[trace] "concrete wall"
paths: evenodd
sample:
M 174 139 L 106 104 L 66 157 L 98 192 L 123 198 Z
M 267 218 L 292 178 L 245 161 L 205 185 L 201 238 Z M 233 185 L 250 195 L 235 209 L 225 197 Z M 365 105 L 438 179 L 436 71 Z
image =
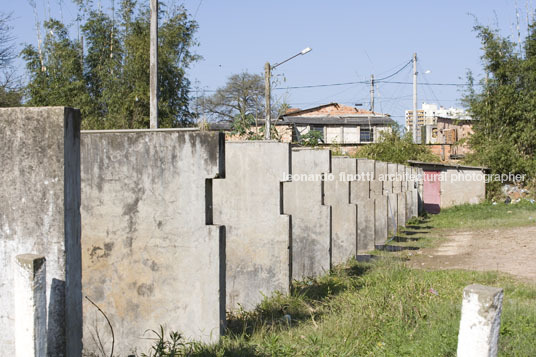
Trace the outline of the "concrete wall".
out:
M 413 167 L 413 174 L 416 175 L 416 179 L 417 179 L 416 183 L 417 197 L 417 211 L 418 215 L 423 214 L 424 212 L 423 190 L 424 178 L 424 173 L 422 169 L 422 168 Z
M 485 186 L 484 171 L 477 169 L 457 168 L 453 167 L 451 168 L 446 168 L 444 172 L 446 172 L 446 180 L 441 182 L 441 208 L 445 208 L 466 203 L 475 204 L 479 203 L 485 200 Z
M 47 336 L 48 354 L 52 356 L 76 356 L 81 354 L 82 319 L 80 247 L 80 114 L 78 110 L 60 107 L 42 108 L 18 108 L 0 109 L 0 178 L 0 269 L 0 344 L 4 356 L 15 356 L 14 295 L 14 277 L 15 257 L 20 254 L 31 253 L 45 256 L 47 260 L 46 286 L 48 307 Z
M 324 204 L 324 181 L 318 179 L 320 175 L 329 173 L 331 169 L 331 152 L 327 150 L 293 149 L 292 154 L 292 173 L 301 179 L 284 183 L 283 204 L 285 214 L 291 215 L 292 244 L 291 255 L 292 273 L 291 280 L 302 280 L 308 277 L 314 277 L 329 271 L 331 264 L 330 254 L 331 234 L 331 207 Z
M 384 191 L 388 191 L 389 184 L 392 190 L 392 183 L 384 180 L 387 174 L 387 163 L 378 161 L 374 161 L 374 176 L 373 181 L 370 182 L 370 193 L 375 202 L 374 211 L 375 209 L 375 215 L 374 219 L 375 229 L 374 236 L 375 246 L 380 246 L 384 245 L 388 237 L 388 214 L 387 197 L 384 193 Z
M 401 182 L 397 176 L 398 172 L 398 164 L 394 163 L 388 163 L 387 166 L 388 173 L 389 177 L 392 182 L 392 193 L 397 193 L 401 192 Z
M 398 171 L 398 165 L 393 163 L 387 163 L 387 173 L 388 177 L 384 184 L 384 190 L 388 197 L 388 229 L 389 235 L 394 234 L 398 228 L 398 199 L 397 194 L 401 192 L 401 186 L 400 181 L 396 180 L 396 175 Z
M 375 211 L 374 198 L 371 198 L 371 187 L 373 182 L 375 165 L 375 161 L 366 159 L 357 159 L 357 171 L 361 181 L 356 181 L 351 183 L 351 203 L 358 204 L 357 243 L 357 248 L 358 254 L 369 252 L 375 249 L 375 240 L 374 236 L 375 232 Z
M 406 192 L 402 192 L 398 194 L 397 195 L 398 204 L 397 217 L 397 224 L 398 228 L 405 226 L 407 218 L 406 217 L 406 202 L 407 204 L 406 197 Z
M 167 330 L 180 331 L 186 338 L 210 342 L 219 339 L 225 319 L 224 231 L 221 227 L 212 225 L 211 209 L 212 187 L 217 180 L 212 179 L 223 176 L 223 135 L 215 133 L 174 130 L 141 131 L 86 132 L 82 133 L 82 238 L 83 290 L 107 315 L 113 325 L 115 336 L 115 351 L 119 356 L 135 352 L 146 352 L 153 336 L 147 329 L 157 330 L 163 324 Z M 111 340 L 109 328 L 98 311 L 88 301 L 84 301 L 84 349 L 97 352 L 96 337 L 97 329 L 105 348 L 109 349 Z
M 332 264 L 335 265 L 343 263 L 357 254 L 357 206 L 350 203 L 350 181 L 340 179 L 340 174 L 347 175 L 356 175 L 357 171 L 357 160 L 344 157 L 332 157 L 332 171 L 334 180 L 325 182 L 325 204 L 331 205 L 332 211 Z
M 374 215 L 375 213 L 374 222 L 375 226 L 374 231 L 374 242 L 375 246 L 380 246 L 385 245 L 388 238 L 388 216 L 389 218 L 388 209 L 388 205 L 387 196 L 377 196 L 374 200 Z
M 258 141 L 226 142 L 226 180 L 217 180 L 213 183 L 214 203 L 214 222 L 226 226 L 226 270 L 227 308 L 231 310 L 236 309 L 240 306 L 248 310 L 252 309 L 263 300 L 263 295 L 269 296 L 276 291 L 288 293 L 290 284 L 290 217 L 283 214 L 282 183 L 291 172 L 291 150 L 289 144 L 285 143 Z

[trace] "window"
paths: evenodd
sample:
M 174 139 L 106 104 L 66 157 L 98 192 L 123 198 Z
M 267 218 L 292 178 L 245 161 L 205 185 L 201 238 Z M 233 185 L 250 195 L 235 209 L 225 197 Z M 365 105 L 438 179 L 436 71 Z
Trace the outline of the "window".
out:
M 360 130 L 360 141 L 361 143 L 366 142 L 373 142 L 373 128 L 371 127 L 361 127 Z
M 320 125 L 310 125 L 310 131 L 315 131 L 320 133 L 320 138 L 323 142 L 324 138 L 324 126 Z

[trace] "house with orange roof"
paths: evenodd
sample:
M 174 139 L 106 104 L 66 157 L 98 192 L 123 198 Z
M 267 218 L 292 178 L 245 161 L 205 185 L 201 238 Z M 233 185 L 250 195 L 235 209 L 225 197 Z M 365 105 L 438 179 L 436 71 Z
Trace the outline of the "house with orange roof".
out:
M 395 122 L 389 115 L 370 111 L 350 106 L 333 103 L 327 104 L 307 109 L 298 109 L 292 108 L 280 117 L 276 125 L 287 125 L 293 128 L 293 142 L 299 142 L 301 137 L 311 131 L 318 131 L 321 140 L 325 144 L 353 145 L 377 142 L 381 137 L 382 133 L 386 131 L 391 131 Z

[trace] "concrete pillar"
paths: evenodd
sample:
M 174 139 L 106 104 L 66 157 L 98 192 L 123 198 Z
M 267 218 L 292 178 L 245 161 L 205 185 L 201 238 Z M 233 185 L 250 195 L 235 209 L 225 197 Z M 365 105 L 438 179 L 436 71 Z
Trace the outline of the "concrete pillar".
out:
M 401 183 L 397 176 L 398 172 L 398 164 L 392 163 L 388 163 L 387 166 L 388 179 L 391 183 L 392 184 L 388 185 L 390 189 L 390 193 L 397 193 L 401 192 Z M 385 185 L 384 183 L 384 187 L 385 189 Z
M 387 197 L 387 224 L 388 236 L 396 234 L 398 227 L 398 195 L 391 193 L 386 195 Z
M 503 295 L 503 289 L 479 285 L 468 285 L 464 290 L 458 344 L 457 357 L 492 357 L 497 356 L 501 314 Z
M 15 312 L 15 357 L 45 357 L 46 352 L 46 270 L 45 257 L 39 255 L 29 254 L 23 254 L 16 257 L 14 282 Z
M 13 277 L 16 263 L 14 257 L 21 252 L 31 252 L 47 257 L 47 354 L 54 356 L 79 356 L 82 350 L 81 228 L 80 213 L 81 196 L 80 179 L 80 111 L 71 108 L 57 107 L 43 107 L 37 108 L 22 107 L 18 108 L 0 108 L 0 193 L 0 337 L 1 355 L 15 356 L 15 336 L 14 317 L 15 305 Z
M 351 178 L 346 175 L 355 176 L 357 172 L 357 160 L 346 157 L 332 157 L 332 168 L 333 180 L 325 182 L 325 204 L 330 205 L 332 209 L 332 243 L 331 248 L 332 264 L 335 265 L 343 263 L 355 256 L 357 249 L 357 205 L 350 203 Z
M 373 251 L 375 248 L 375 223 L 374 219 L 375 215 L 375 199 L 368 199 L 363 201 L 358 204 L 357 235 L 357 255 Z
M 386 243 L 388 236 L 388 213 L 387 196 L 377 196 L 374 200 L 375 206 L 374 204 L 375 213 L 374 222 L 375 226 L 374 231 L 374 242 L 375 246 L 382 246 Z
M 397 196 L 398 201 L 397 220 L 397 224 L 399 228 L 405 226 L 406 222 L 406 193 L 404 192 L 400 192 Z
M 293 175 L 297 177 L 294 182 L 283 182 L 283 208 L 285 214 L 291 215 L 292 245 L 291 256 L 292 270 L 291 280 L 303 280 L 308 277 L 318 276 L 330 270 L 331 264 L 330 252 L 331 236 L 331 207 L 324 204 L 324 181 L 318 177 L 329 174 L 331 167 L 331 150 L 293 149 L 291 162 Z

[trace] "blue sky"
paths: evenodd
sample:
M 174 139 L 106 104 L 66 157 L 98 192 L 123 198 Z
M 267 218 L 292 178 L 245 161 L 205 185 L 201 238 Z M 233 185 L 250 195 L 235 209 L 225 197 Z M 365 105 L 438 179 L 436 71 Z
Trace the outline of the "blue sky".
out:
M 223 86 L 230 75 L 244 71 L 263 73 L 264 62 L 278 63 L 307 47 L 314 49 L 308 54 L 296 58 L 274 70 L 278 82 L 274 94 L 294 107 L 305 108 L 332 102 L 350 105 L 362 102 L 364 108 L 369 108 L 369 84 L 360 84 L 302 89 L 283 89 L 287 87 L 368 81 L 372 73 L 377 79 L 394 73 L 410 60 L 414 51 L 418 56 L 419 83 L 463 83 L 468 68 L 481 77 L 480 44 L 472 30 L 476 18 L 481 24 L 499 27 L 503 35 L 517 37 L 516 7 L 522 36 L 526 33 L 527 15 L 535 10 L 536 4 L 531 0 L 515 0 L 381 1 L 341 0 L 337 1 L 301 0 L 273 0 L 269 1 L 245 0 L 186 0 L 174 2 L 185 6 L 199 24 L 197 38 L 200 44 L 195 51 L 205 59 L 193 65 L 189 72 L 194 96 Z M 393 115 L 394 120 L 403 123 L 404 110 L 412 108 L 412 85 L 381 83 L 376 86 L 375 110 Z M 17 44 L 36 43 L 33 11 L 27 0 L 2 0 L 1 12 L 13 13 L 13 26 Z M 446 106 L 459 106 L 459 100 L 462 93 L 460 87 L 419 85 L 418 102 L 436 103 Z M 67 22 L 72 22 L 76 15 L 76 7 L 68 0 L 36 0 L 41 21 L 47 12 Z M 389 80 L 412 82 L 411 65 Z M 111 9 L 109 0 L 93 1 L 106 9 Z M 24 73 L 22 61 L 18 61 L 20 73 Z M 75 25 L 71 30 L 76 36 Z

